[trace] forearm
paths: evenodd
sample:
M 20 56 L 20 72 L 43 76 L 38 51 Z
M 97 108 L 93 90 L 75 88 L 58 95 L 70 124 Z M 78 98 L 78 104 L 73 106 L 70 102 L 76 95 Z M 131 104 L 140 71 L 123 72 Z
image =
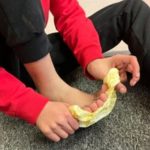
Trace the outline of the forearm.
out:
M 55 95 L 58 95 L 58 91 L 59 87 L 64 86 L 62 87 L 66 87 L 68 86 L 58 75 L 55 69 L 50 56 L 48 53 L 46 56 L 39 60 L 34 62 L 25 64 L 25 67 L 26 69 L 29 73 L 34 82 L 40 93 L 46 96 L 50 99 L 55 99 Z

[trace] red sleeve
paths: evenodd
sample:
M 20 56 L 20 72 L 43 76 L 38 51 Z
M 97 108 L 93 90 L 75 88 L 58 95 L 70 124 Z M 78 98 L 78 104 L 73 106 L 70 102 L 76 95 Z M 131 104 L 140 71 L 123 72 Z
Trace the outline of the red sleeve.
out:
M 88 18 L 87 19 L 83 10 L 79 5 L 77 1 L 78 0 L 56 0 L 51 0 L 50 3 L 50 10 L 53 12 L 55 24 L 57 29 L 63 37 L 64 40 L 68 45 L 73 52 L 78 61 L 81 65 L 85 72 L 87 64 L 91 61 L 102 57 L 102 52 L 100 43 L 98 35 L 91 21 Z
M 35 124 L 37 118 L 39 114 L 45 105 L 48 101 L 47 99 L 43 97 L 39 94 L 30 88 L 25 87 L 25 85 L 13 76 L 10 74 L 4 69 L 0 67 L 0 110 L 8 115 L 16 117 L 23 119 L 32 124 Z

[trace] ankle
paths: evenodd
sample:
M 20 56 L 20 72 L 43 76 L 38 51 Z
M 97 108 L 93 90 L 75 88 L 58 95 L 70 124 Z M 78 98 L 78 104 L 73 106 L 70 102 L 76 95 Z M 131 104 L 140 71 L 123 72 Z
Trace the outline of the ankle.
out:
M 65 102 L 67 102 L 72 105 L 80 105 L 78 106 L 83 107 L 92 103 L 94 99 L 94 95 L 87 93 L 75 88 L 71 87 L 65 97 L 63 98 L 66 98 L 62 100 Z

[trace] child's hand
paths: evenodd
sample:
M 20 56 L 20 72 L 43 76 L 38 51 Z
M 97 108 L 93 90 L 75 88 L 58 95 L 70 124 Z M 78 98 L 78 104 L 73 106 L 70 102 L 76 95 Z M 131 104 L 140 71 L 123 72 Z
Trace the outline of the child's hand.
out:
M 97 59 L 88 64 L 87 69 L 88 73 L 94 77 L 95 79 L 99 79 L 103 80 L 104 78 L 107 74 L 110 69 L 114 67 L 118 68 L 120 76 L 121 82 L 123 82 L 127 80 L 127 72 L 131 73 L 132 75 L 132 77 L 130 81 L 130 85 L 133 86 L 139 81 L 140 77 L 140 68 L 137 60 L 135 56 L 129 55 L 116 55 L 114 56 L 106 58 L 98 59 Z M 122 92 L 120 93 L 125 93 L 127 90 L 125 86 L 121 83 L 119 83 L 116 87 L 117 91 Z
M 69 135 L 74 133 L 79 127 L 78 121 L 74 119 L 69 111 L 68 107 L 70 107 L 67 104 L 59 102 L 48 102 L 40 114 L 36 122 L 37 127 L 43 132 L 43 134 L 51 140 L 55 142 L 57 142 L 61 140 L 59 139 L 64 139 L 68 137 Z

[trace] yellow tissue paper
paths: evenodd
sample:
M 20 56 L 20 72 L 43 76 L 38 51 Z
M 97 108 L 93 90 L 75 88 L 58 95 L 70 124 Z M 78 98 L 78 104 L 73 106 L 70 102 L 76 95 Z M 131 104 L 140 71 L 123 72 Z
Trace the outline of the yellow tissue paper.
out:
M 88 127 L 93 124 L 97 122 L 108 115 L 111 112 L 115 105 L 117 97 L 116 94 L 115 87 L 120 81 L 119 73 L 118 69 L 114 68 L 112 68 L 108 73 L 104 79 L 103 82 L 108 85 L 108 90 L 106 92 L 108 96 L 107 100 L 105 102 L 102 107 L 101 107 L 94 112 L 89 112 L 84 110 L 78 106 L 77 105 L 73 105 L 69 108 L 72 114 L 79 122 L 80 127 Z

